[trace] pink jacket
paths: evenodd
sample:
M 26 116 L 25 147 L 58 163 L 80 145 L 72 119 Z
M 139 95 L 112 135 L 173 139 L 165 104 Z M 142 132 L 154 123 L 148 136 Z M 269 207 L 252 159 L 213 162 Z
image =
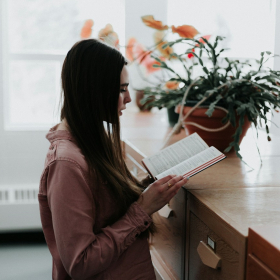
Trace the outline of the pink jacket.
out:
M 149 226 L 152 220 L 140 207 L 136 201 L 132 204 L 125 215 L 112 225 L 107 225 L 106 220 L 114 213 L 116 206 L 113 198 L 107 189 L 106 184 L 96 185 L 98 195 L 96 198 L 88 185 L 88 167 L 84 157 L 70 133 L 65 130 L 57 130 L 55 125 L 46 136 L 51 144 L 45 162 L 45 167 L 41 177 L 38 197 L 39 201 L 42 226 L 47 244 L 53 259 L 53 268 L 52 277 L 56 280 L 107 279 L 127 280 L 140 279 L 155 279 L 154 269 L 151 260 L 147 238 L 142 234 Z M 94 202 L 97 198 L 100 203 L 100 211 L 96 212 Z

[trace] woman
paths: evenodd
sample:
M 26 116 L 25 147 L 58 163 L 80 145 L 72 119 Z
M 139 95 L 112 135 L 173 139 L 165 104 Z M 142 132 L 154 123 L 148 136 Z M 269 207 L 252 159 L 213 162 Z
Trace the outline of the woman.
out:
M 151 261 L 146 233 L 152 222 L 150 215 L 165 205 L 187 181 L 180 176 L 168 176 L 151 184 L 143 191 L 143 186 L 130 173 L 123 159 L 120 141 L 120 130 L 119 117 L 126 106 L 131 100 L 128 89 L 128 76 L 125 60 L 121 53 L 99 41 L 91 39 L 76 43 L 68 53 L 65 59 L 62 70 L 62 87 L 64 98 L 61 114 L 61 123 L 52 128 L 47 135 L 50 145 L 40 183 L 39 200 L 42 225 L 46 240 L 53 259 L 53 279 L 61 280 L 72 279 L 116 279 L 120 280 L 145 279 L 156 279 Z

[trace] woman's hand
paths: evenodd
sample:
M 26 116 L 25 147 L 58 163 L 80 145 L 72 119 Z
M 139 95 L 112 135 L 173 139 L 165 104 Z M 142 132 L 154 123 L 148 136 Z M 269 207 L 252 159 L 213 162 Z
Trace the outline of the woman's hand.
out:
M 162 208 L 165 205 L 173 198 L 182 186 L 186 184 L 189 178 L 184 178 L 183 176 L 169 175 L 156 181 L 147 187 L 141 195 L 137 201 L 141 208 L 149 215 L 150 215 Z

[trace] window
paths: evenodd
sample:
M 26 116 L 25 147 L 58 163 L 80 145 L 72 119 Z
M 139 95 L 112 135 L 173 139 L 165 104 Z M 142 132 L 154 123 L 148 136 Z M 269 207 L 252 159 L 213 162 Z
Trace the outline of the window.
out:
M 223 55 L 228 57 L 249 58 L 259 58 L 261 51 L 274 51 L 275 13 L 276 0 L 233 0 L 198 0 L 194 1 L 186 0 L 168 0 L 168 24 L 177 26 L 185 24 L 192 25 L 203 35 L 210 34 L 214 36 L 219 35 L 224 36 L 227 38 L 224 42 L 226 48 L 231 48 Z
M 3 0 L 3 22 L 4 78 L 4 116 L 5 130 L 36 130 L 45 129 L 56 123 L 59 117 L 58 108 L 60 93 L 60 74 L 63 61 L 67 52 L 76 41 L 80 40 L 80 31 L 86 19 L 94 19 L 94 24 L 92 37 L 97 37 L 98 31 L 108 23 L 112 24 L 120 39 L 120 44 L 124 44 L 124 0 L 106 0 L 100 1 L 92 0 Z
M 72 45 L 80 39 L 80 31 L 86 19 L 93 19 L 94 23 L 92 37 L 96 37 L 99 30 L 105 27 L 106 23 L 111 23 L 119 36 L 121 44 L 124 44 L 124 0 L 24 0 L 0 0 L 0 93 L 0 191 L 6 190 L 9 199 L 7 203 L 0 202 L 0 211 L 12 213 L 22 213 L 26 216 L 18 214 L 12 223 L 7 219 L 2 220 L 1 229 L 10 229 L 14 227 L 24 229 L 40 228 L 41 224 L 38 214 L 37 200 L 16 201 L 13 197 L 14 190 L 20 190 L 25 194 L 30 193 L 36 195 L 49 142 L 45 139 L 45 135 L 49 128 L 57 122 L 59 114 L 58 107 L 58 102 L 60 94 L 60 78 L 61 66 L 67 52 Z

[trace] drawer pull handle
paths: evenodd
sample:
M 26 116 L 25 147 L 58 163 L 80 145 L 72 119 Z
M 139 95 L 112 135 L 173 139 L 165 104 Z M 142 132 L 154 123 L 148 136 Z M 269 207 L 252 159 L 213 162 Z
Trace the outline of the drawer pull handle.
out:
M 172 214 L 173 210 L 170 208 L 168 204 L 167 204 L 159 210 L 158 211 L 159 215 L 165 218 L 169 218 Z
M 220 267 L 221 265 L 221 258 L 215 254 L 215 252 L 208 246 L 202 241 L 201 240 L 197 248 L 197 251 L 199 255 L 201 260 L 205 265 L 214 269 L 216 269 Z

